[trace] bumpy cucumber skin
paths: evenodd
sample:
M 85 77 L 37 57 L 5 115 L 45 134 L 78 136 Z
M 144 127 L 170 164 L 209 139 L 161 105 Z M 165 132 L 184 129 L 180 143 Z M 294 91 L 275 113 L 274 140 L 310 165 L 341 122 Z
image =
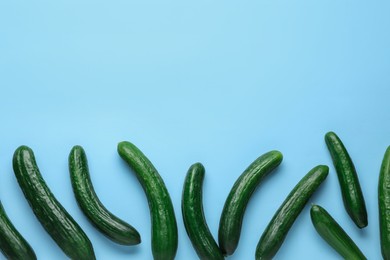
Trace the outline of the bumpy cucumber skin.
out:
M 328 174 L 329 170 L 328 166 L 323 165 L 319 165 L 310 170 L 300 181 L 289 194 L 277 211 L 263 233 L 257 245 L 255 258 L 258 260 L 263 259 L 272 259 L 276 254 L 286 237 L 288 232 L 298 216 L 301 212 L 312 195 L 326 178 Z
M 386 150 L 381 166 L 379 179 L 378 190 L 379 217 L 380 238 L 381 248 L 382 255 L 385 260 L 390 260 L 390 145 Z
M 320 206 L 316 205 L 312 205 L 310 212 L 312 222 L 315 228 L 322 238 L 333 248 L 345 259 L 358 259 L 362 260 L 367 259 L 353 241 L 337 222 L 336 222 L 326 210 Z
M 7 259 L 20 260 L 37 260 L 36 256 L 33 250 L 26 240 L 22 236 L 17 230 L 9 219 L 7 215 L 1 202 L 0 203 L 0 249 L 4 255 Z
M 13 167 L 15 175 L 24 195 L 37 218 L 47 232 L 68 257 L 72 259 L 89 259 L 93 260 L 96 259 L 91 242 L 81 228 L 63 207 L 54 196 L 46 184 L 40 173 L 32 150 L 26 146 L 21 146 L 14 152 L 13 163 Z
M 257 158 L 239 177 L 234 184 L 225 202 L 219 225 L 219 232 L 218 234 L 219 246 L 225 256 L 233 254 L 238 245 L 241 231 L 242 223 L 246 207 L 253 193 L 265 176 L 266 176 L 282 162 L 283 156 L 279 151 L 271 151 L 264 154 Z
M 80 146 L 74 146 L 71 151 L 69 157 L 69 168 L 72 186 L 78 205 L 91 223 L 103 234 L 116 243 L 123 245 L 135 245 L 141 242 L 140 236 L 136 229 L 124 221 L 120 219 L 107 210 L 105 206 L 101 203 L 94 190 L 91 180 L 89 171 L 87 158 L 84 149 Z
M 151 162 L 135 145 L 126 141 L 118 143 L 118 153 L 124 160 L 134 171 L 147 196 L 150 211 L 152 227 L 152 253 L 155 260 L 170 260 L 175 258 L 178 244 L 178 236 L 177 225 L 173 205 L 167 189 L 163 180 Z
M 203 195 L 202 190 L 205 171 L 204 166 L 200 163 L 194 163 L 189 169 L 185 179 L 182 197 L 182 209 L 183 221 L 188 235 L 196 252 L 201 260 L 223 260 L 224 258 L 207 225 L 204 214 L 202 200 Z
M 325 136 L 325 140 L 333 161 L 337 174 L 342 194 L 343 202 L 346 210 L 349 215 L 354 222 L 359 228 L 363 228 L 368 225 L 368 221 L 366 207 L 365 202 L 354 164 L 353 163 L 345 147 L 339 137 L 333 132 L 328 132 Z

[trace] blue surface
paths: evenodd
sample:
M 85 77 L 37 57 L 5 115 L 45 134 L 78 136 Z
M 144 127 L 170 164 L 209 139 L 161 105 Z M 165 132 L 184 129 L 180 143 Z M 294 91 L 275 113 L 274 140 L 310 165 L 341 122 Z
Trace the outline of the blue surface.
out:
M 176 259 L 197 259 L 183 226 L 180 208 L 182 185 L 187 170 L 192 163 L 199 161 L 205 165 L 204 202 L 205 214 L 212 233 L 216 238 L 219 219 L 225 199 L 235 180 L 253 160 L 266 151 L 277 149 L 283 152 L 284 160 L 280 168 L 261 185 L 248 206 L 238 249 L 230 259 L 253 259 L 256 245 L 266 225 L 294 185 L 316 164 L 328 164 L 331 170 L 328 178 L 310 202 L 324 206 L 345 229 L 370 259 L 380 259 L 377 202 L 377 183 L 380 165 L 385 149 L 390 143 L 390 47 L 390 3 L 385 1 L 121 1 L 23 1 L 0 1 L 0 130 L 0 198 L 14 224 L 31 244 L 39 259 L 67 259 L 39 224 L 24 198 L 14 176 L 11 163 L 13 152 L 20 145 L 25 144 L 33 148 L 43 176 L 58 199 L 80 224 L 92 241 L 98 259 L 151 259 L 149 213 L 146 198 L 134 175 L 117 155 L 116 146 L 120 140 L 131 140 L 149 157 L 165 180 L 175 207 L 179 231 L 179 246 Z M 101 200 L 110 210 L 136 227 L 142 235 L 142 245 L 131 248 L 115 245 L 92 228 L 77 206 L 72 192 L 67 165 L 67 158 L 72 145 L 81 144 L 87 152 L 93 184 Z M 335 172 L 323 139 L 329 129 L 338 133 L 348 149 L 357 169 L 368 208 L 369 226 L 362 231 L 356 228 L 344 210 Z M 338 255 L 317 235 L 311 224 L 308 205 L 297 220 L 277 255 L 276 259 L 339 259 Z

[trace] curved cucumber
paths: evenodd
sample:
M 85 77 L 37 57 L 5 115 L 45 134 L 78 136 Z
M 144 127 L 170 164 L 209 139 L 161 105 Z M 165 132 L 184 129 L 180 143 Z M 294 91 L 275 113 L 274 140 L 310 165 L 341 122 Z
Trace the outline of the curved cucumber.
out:
M 250 198 L 253 193 L 265 176 L 266 176 L 282 162 L 283 156 L 279 151 L 270 151 L 257 158 L 241 175 L 234 184 L 226 200 L 221 216 L 218 235 L 219 245 L 224 255 L 229 255 L 233 254 L 237 247 L 239 241 L 244 213 Z
M 195 163 L 189 168 L 184 184 L 182 198 L 182 212 L 184 224 L 188 235 L 196 252 L 201 260 L 222 260 L 224 258 L 217 244 L 211 234 L 205 219 L 202 202 L 202 189 L 205 172 L 204 166 L 200 163 Z
M 66 255 L 73 259 L 95 259 L 94 251 L 91 242 L 81 228 L 63 207 L 54 196 L 46 184 L 40 173 L 32 150 L 26 146 L 21 146 L 14 152 L 13 163 L 13 167 L 15 175 L 24 195 L 37 218 L 44 228 Z
M 78 204 L 80 208 L 94 226 L 107 237 L 118 244 L 127 245 L 135 245 L 140 243 L 140 236 L 136 229 L 127 223 L 117 217 L 107 210 L 98 198 L 94 190 L 90 177 L 87 159 L 84 149 L 80 146 L 74 146 L 71 151 L 69 157 L 69 168 L 73 190 Z
M 328 132 L 325 136 L 325 140 L 335 166 L 340 185 L 343 200 L 346 211 L 354 222 L 359 228 L 363 228 L 367 226 L 368 222 L 367 217 L 367 213 L 364 199 L 363 195 L 355 168 L 353 163 L 347 151 L 342 142 L 337 135 L 333 132 Z
M 12 223 L 9 219 L 5 211 L 1 202 L 0 203 L 0 249 L 4 255 L 7 259 L 20 260 L 37 260 L 36 256 L 33 250 L 26 240 L 22 236 L 16 229 Z
M 313 205 L 310 212 L 311 217 L 313 225 L 322 238 L 333 248 L 345 259 L 367 259 L 360 250 L 357 246 L 348 235 L 341 227 L 329 214 L 326 210 L 321 207 L 317 205 Z
M 174 259 L 177 250 L 178 242 L 178 236 L 177 225 L 173 206 L 167 189 L 160 175 L 147 157 L 132 143 L 124 141 L 118 144 L 118 153 L 134 171 L 147 196 L 150 211 L 152 226 L 152 251 L 154 259 L 169 260 Z
M 278 251 L 287 235 L 288 232 L 298 216 L 301 212 L 310 198 L 327 176 L 329 171 L 328 167 L 324 165 L 320 165 L 315 167 L 307 173 L 293 189 L 279 208 L 266 228 L 259 241 L 256 250 L 256 260 L 265 259 L 272 259 Z
M 390 213 L 389 215 L 390 207 L 390 145 L 386 151 L 382 162 L 379 179 L 378 192 L 379 214 L 380 235 L 381 249 L 382 255 L 385 260 L 390 260 Z

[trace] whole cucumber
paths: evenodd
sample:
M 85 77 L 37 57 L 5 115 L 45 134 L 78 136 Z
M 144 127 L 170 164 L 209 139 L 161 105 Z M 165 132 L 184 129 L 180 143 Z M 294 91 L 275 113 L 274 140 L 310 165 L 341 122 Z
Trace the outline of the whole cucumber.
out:
M 241 232 L 242 223 L 246 207 L 253 193 L 265 176 L 266 176 L 282 162 L 283 156 L 279 151 L 270 151 L 260 156 L 251 164 L 248 167 L 235 182 L 225 202 L 219 225 L 219 234 L 218 232 L 219 245 L 224 255 L 232 255 L 237 248 Z
M 325 136 L 325 140 L 333 161 L 337 174 L 342 194 L 343 202 L 346 210 L 349 215 L 356 225 L 360 228 L 367 227 L 368 223 L 366 207 L 363 195 L 355 167 L 344 145 L 338 136 L 333 132 L 328 132 Z
M 310 170 L 300 181 L 289 194 L 277 211 L 263 233 L 258 243 L 256 250 L 256 260 L 265 259 L 271 259 L 274 257 L 284 241 L 290 229 L 312 195 L 326 178 L 328 174 L 329 170 L 328 166 L 323 165 L 319 165 Z
M 194 163 L 189 169 L 185 179 L 182 197 L 182 212 L 184 225 L 187 233 L 191 241 L 193 246 L 201 260 L 223 260 L 224 258 L 207 225 L 204 214 L 202 200 L 202 189 L 205 172 L 204 166 L 200 163 Z
M 124 221 L 112 214 L 100 201 L 96 194 L 92 184 L 89 171 L 87 158 L 84 149 L 80 146 L 74 146 L 71 151 L 69 157 L 69 168 L 72 186 L 78 205 L 90 222 L 103 234 L 116 243 L 124 245 L 135 245 L 141 242 L 140 236 L 136 229 Z
M 118 153 L 124 160 L 134 171 L 138 179 L 144 190 L 148 200 L 152 225 L 152 252 L 155 260 L 170 260 L 175 258 L 178 244 L 178 233 L 176 220 L 173 205 L 165 184 L 163 180 L 156 169 L 147 157 L 133 144 L 126 141 L 118 143 Z

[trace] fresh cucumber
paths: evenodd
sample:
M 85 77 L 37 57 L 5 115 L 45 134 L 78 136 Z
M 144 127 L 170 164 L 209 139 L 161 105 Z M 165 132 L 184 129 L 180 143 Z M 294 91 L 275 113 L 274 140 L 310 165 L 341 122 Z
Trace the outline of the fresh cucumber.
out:
M 194 163 L 189 169 L 184 184 L 182 198 L 182 212 L 184 225 L 187 233 L 191 241 L 193 246 L 201 260 L 222 260 L 224 258 L 207 225 L 204 214 L 202 200 L 202 189 L 205 172 L 204 166 L 200 163 Z
M 333 248 L 345 259 L 352 259 L 356 260 L 360 259 L 362 260 L 367 259 L 353 241 L 337 222 L 333 219 L 329 213 L 323 208 L 317 205 L 312 205 L 310 213 L 312 222 L 315 228 L 322 238 Z
M 380 240 L 381 245 L 381 249 L 382 255 L 385 260 L 390 260 L 390 145 L 385 152 L 380 171 L 378 190 L 379 215 Z
M 337 174 L 342 194 L 343 202 L 346 210 L 349 215 L 356 225 L 360 228 L 366 227 L 368 223 L 366 207 L 363 195 L 356 171 L 353 163 L 344 145 L 338 136 L 333 132 L 328 132 L 325 136 L 325 140 L 333 161 Z
M 286 237 L 288 232 L 312 195 L 326 178 L 328 174 L 329 170 L 328 166 L 323 165 L 319 165 L 310 170 L 300 181 L 289 194 L 277 211 L 263 233 L 258 243 L 256 250 L 256 260 L 265 259 L 272 259 L 276 254 Z
M 87 158 L 84 149 L 80 146 L 74 146 L 71 151 L 69 157 L 69 168 L 72 186 L 78 204 L 80 208 L 89 220 L 97 229 L 114 242 L 124 245 L 135 245 L 141 243 L 140 236 L 136 229 L 130 225 L 109 212 L 99 199 L 96 194 L 92 184 L 89 171 Z
M 239 177 L 234 184 L 226 200 L 221 216 L 218 235 L 219 245 L 224 255 L 232 255 L 238 246 L 244 213 L 251 196 L 262 180 L 266 176 L 282 162 L 283 156 L 279 151 L 271 151 L 264 154 L 257 158 Z
M 159 260 L 170 260 L 175 258 L 178 244 L 178 233 L 176 220 L 173 205 L 167 189 L 163 180 L 151 162 L 135 145 L 129 142 L 123 141 L 118 144 L 118 153 L 134 171 L 146 194 L 148 200 L 151 218 L 152 228 L 152 251 L 154 259 Z
M 81 228 L 53 195 L 42 177 L 37 165 L 33 151 L 28 146 L 21 146 L 15 150 L 13 158 L 13 167 L 16 178 L 23 193 L 34 213 L 44 228 L 66 255 L 73 259 L 95 259 L 94 251 L 91 242 Z
M 4 255 L 7 259 L 20 260 L 33 260 L 37 259 L 35 254 L 33 250 L 26 240 L 22 236 L 17 230 L 9 219 L 1 202 L 0 203 L 0 249 Z

